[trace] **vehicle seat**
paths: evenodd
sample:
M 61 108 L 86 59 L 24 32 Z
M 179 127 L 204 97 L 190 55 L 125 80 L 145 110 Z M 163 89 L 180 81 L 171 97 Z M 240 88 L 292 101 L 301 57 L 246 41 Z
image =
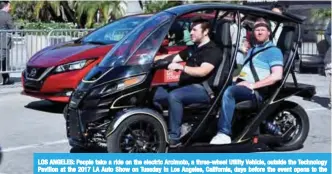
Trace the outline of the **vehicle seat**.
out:
M 293 46 L 295 39 L 295 30 L 296 28 L 292 26 L 283 26 L 283 27 L 282 31 L 278 40 L 277 46 L 281 51 L 283 55 L 284 69 L 283 75 L 285 75 L 287 71 L 290 67 L 292 62 L 291 61 L 291 57 L 292 57 L 294 53 Z M 245 101 L 242 101 L 236 104 L 236 109 L 239 110 L 253 110 L 258 109 L 258 106 L 256 102 L 253 102 L 249 100 Z M 265 99 L 269 98 L 270 95 L 276 91 L 274 90 L 280 86 L 280 82 L 277 83 L 269 87 L 269 93 L 271 90 L 271 93 L 266 96 Z

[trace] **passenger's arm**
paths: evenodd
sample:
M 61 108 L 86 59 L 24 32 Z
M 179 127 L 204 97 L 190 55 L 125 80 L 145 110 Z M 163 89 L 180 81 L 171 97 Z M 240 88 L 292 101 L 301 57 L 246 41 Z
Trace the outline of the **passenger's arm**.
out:
M 271 68 L 270 67 L 271 73 L 271 74 L 265 78 L 255 83 L 250 84 L 249 82 L 245 81 L 243 81 L 236 85 L 242 85 L 247 87 L 250 89 L 256 89 L 272 85 L 276 83 L 278 81 L 282 79 L 283 73 L 283 56 L 280 50 L 278 49 L 273 49 L 275 50 L 270 50 L 269 54 L 268 63 Z
M 275 66 L 271 68 L 272 73 L 267 77 L 264 79 L 257 82 L 252 85 L 252 89 L 255 89 L 264 87 L 269 86 L 274 84 L 282 79 L 283 71 L 283 67 L 281 66 Z
M 203 77 L 207 75 L 213 70 L 215 66 L 209 63 L 205 62 L 203 63 L 202 63 L 200 67 L 195 67 L 185 66 L 183 72 L 184 72 L 192 76 L 197 77 Z
M 189 54 L 188 49 L 186 49 L 181 51 L 177 54 L 169 55 L 164 55 L 156 57 L 155 61 L 162 59 L 166 59 L 172 62 L 173 63 L 179 62 L 186 61 L 189 56 Z
M 252 87 L 254 89 L 260 88 L 271 85 L 275 84 L 278 81 L 282 79 L 283 73 L 283 55 L 280 49 L 272 49 L 267 52 L 270 53 L 266 56 L 270 56 L 268 58 L 268 63 L 270 67 L 271 73 L 269 76 L 253 84 Z
M 237 84 L 237 85 L 242 86 L 246 86 L 248 88 L 253 90 L 256 89 L 272 85 L 276 83 L 278 81 L 282 79 L 283 69 L 283 67 L 281 66 L 274 66 L 276 67 L 272 67 L 272 72 L 269 76 L 264 79 L 252 84 L 253 83 L 246 82 L 248 81 L 243 81 Z
M 202 64 L 199 67 L 185 66 L 182 68 L 183 72 L 191 76 L 198 77 L 202 77 L 206 76 L 216 67 L 218 67 L 221 61 L 220 58 L 221 53 L 220 50 L 210 50 L 205 52 L 204 60 Z

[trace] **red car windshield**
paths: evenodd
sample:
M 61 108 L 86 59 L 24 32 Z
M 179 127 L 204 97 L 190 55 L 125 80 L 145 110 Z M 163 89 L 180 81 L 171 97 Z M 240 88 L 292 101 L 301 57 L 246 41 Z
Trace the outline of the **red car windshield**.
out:
M 94 31 L 82 39 L 83 44 L 84 43 L 105 44 L 113 44 L 119 41 L 136 27 L 150 17 L 151 16 L 145 15 L 141 15 L 137 16 L 129 16 L 113 22 Z

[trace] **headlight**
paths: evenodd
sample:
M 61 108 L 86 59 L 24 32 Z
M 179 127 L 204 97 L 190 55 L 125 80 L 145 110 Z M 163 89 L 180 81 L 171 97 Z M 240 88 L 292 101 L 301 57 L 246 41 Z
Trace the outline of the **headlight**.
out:
M 95 60 L 93 59 L 89 59 L 91 60 L 82 60 L 74 62 L 69 63 L 62 65 L 56 67 L 55 72 L 58 73 L 67 71 L 76 70 L 82 69 L 84 67 L 93 61 Z
M 138 84 L 142 82 L 146 76 L 147 75 L 140 75 L 138 76 L 132 77 L 121 80 L 114 83 L 111 83 L 105 86 L 98 87 L 92 90 L 90 94 L 88 95 L 93 96 L 97 96 L 103 94 L 110 94 L 133 86 Z

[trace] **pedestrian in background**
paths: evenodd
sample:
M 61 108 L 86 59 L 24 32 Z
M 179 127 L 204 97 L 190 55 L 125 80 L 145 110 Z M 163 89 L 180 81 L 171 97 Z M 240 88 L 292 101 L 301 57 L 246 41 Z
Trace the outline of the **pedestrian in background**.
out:
M 277 23 L 273 21 L 271 21 L 271 27 L 272 33 L 273 31 L 271 38 L 272 36 L 271 40 L 272 39 L 274 44 L 277 44 L 279 37 L 282 31 L 283 25 L 285 24 L 281 23 L 278 27 L 278 28 L 277 27 Z M 285 10 L 283 6 L 278 4 L 276 4 L 272 7 L 271 11 L 275 12 L 276 13 L 282 14 L 284 11 Z M 277 29 L 277 30 L 275 32 L 276 27 Z
M 11 49 L 12 43 L 11 38 L 6 37 L 8 36 L 7 32 L 1 32 L 0 35 L 0 55 L 1 71 L 6 71 L 10 68 L 8 68 L 9 64 L 9 50 Z M 0 30 L 10 30 L 14 29 L 14 26 L 12 18 L 9 12 L 11 8 L 10 3 L 9 1 L 0 1 Z M 2 75 L 3 81 L 3 85 L 7 85 L 12 84 L 15 82 L 11 80 L 10 79 L 9 73 L 3 73 Z

